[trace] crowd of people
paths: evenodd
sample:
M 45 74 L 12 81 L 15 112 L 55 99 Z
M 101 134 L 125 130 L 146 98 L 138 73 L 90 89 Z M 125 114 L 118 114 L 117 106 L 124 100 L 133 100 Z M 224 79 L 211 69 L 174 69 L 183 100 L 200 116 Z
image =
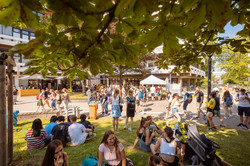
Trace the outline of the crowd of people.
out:
M 223 119 L 220 110 L 221 100 L 226 112 L 224 119 L 232 118 L 232 113 L 231 109 L 234 100 L 238 102 L 238 113 L 240 117 L 240 127 L 247 129 L 250 122 L 250 95 L 245 89 L 241 89 L 234 99 L 227 89 L 220 98 L 219 88 L 214 88 L 205 103 L 206 113 L 201 109 L 205 99 L 204 94 L 198 86 L 195 90 L 197 114 L 196 118 L 190 114 L 187 108 L 194 98 L 184 87 L 183 91 L 184 97 L 180 98 L 179 94 L 167 94 L 168 104 L 166 114 L 166 127 L 162 130 L 159 126 L 155 124 L 151 116 L 142 117 L 136 133 L 136 137 L 133 145 L 127 148 L 131 149 L 135 148 L 139 141 L 139 146 L 142 151 L 153 153 L 148 160 L 148 165 L 158 165 L 162 166 L 169 165 L 183 165 L 184 156 L 189 152 L 187 143 L 187 139 L 188 124 L 183 124 L 182 120 L 188 117 L 192 120 L 201 118 L 199 114 L 203 114 L 203 118 L 207 121 L 208 131 L 214 131 L 216 128 L 213 119 L 217 116 L 220 120 L 220 126 L 224 128 Z M 100 144 L 98 150 L 98 166 L 101 166 L 105 160 L 107 165 L 124 166 L 133 166 L 133 162 L 127 158 L 124 149 L 125 148 L 115 135 L 118 130 L 119 120 L 122 110 L 126 110 L 126 119 L 124 129 L 127 129 L 128 121 L 130 118 L 130 124 L 128 130 L 132 131 L 134 117 L 136 112 L 140 111 L 140 102 L 145 102 L 148 100 L 146 87 L 136 87 L 127 91 L 126 92 L 125 87 L 120 88 L 101 88 L 93 92 L 89 89 L 87 92 L 88 96 L 88 103 L 95 102 L 100 103 L 102 107 L 102 114 L 105 116 L 109 115 L 108 104 L 111 104 L 110 118 L 112 116 L 113 131 L 110 130 L 106 131 Z M 27 132 L 25 139 L 27 142 L 27 150 L 33 150 L 42 148 L 48 145 L 46 153 L 44 158 L 43 165 L 68 165 L 68 159 L 67 154 L 63 151 L 63 147 L 70 145 L 79 145 L 91 140 L 96 136 L 93 124 L 86 120 L 86 115 L 82 114 L 80 117 L 81 121 L 77 122 L 77 117 L 66 113 L 67 123 L 64 116 L 52 116 L 48 125 L 46 125 L 44 130 L 40 119 L 35 119 L 32 126 L 32 129 Z M 63 100 L 66 109 L 70 99 L 66 89 L 62 90 L 63 94 L 47 88 L 45 91 L 42 90 L 38 97 L 38 110 L 40 106 L 48 105 L 53 110 L 56 104 L 60 106 Z M 184 115 L 179 115 L 180 111 L 181 103 L 183 103 L 183 109 Z M 173 128 L 169 127 L 169 122 L 175 121 Z M 49 98 L 51 102 L 48 104 Z M 181 128 L 181 132 L 177 131 Z M 47 94 L 50 90 L 50 95 Z M 49 162 L 54 164 L 48 164 Z
M 192 94 L 188 92 L 186 88 L 183 89 L 183 97 L 181 98 L 177 92 L 173 94 L 169 93 L 164 94 L 167 99 L 166 116 L 165 118 L 167 125 L 173 121 L 181 122 L 189 117 L 189 120 L 199 119 L 202 113 L 204 120 L 207 120 L 207 124 L 210 128 L 207 130 L 212 131 L 216 129 L 212 119 L 217 116 L 220 120 L 220 127 L 225 127 L 221 113 L 221 103 L 225 111 L 224 119 L 233 118 L 232 111 L 233 101 L 238 102 L 238 113 L 241 122 L 238 126 L 248 130 L 248 125 L 250 120 L 249 115 L 250 104 L 249 103 L 250 94 L 244 89 L 238 92 L 234 98 L 231 94 L 229 90 L 225 90 L 221 98 L 218 87 L 214 89 L 205 102 L 204 94 L 199 87 L 196 87 L 194 95 L 196 98 L 196 102 L 197 116 L 194 117 L 188 110 L 188 106 L 193 102 Z M 126 122 L 124 128 L 126 130 L 128 121 L 130 118 L 130 123 L 128 130 L 132 130 L 134 116 L 136 112 L 144 112 L 141 105 L 149 100 L 161 99 L 165 90 L 161 86 L 156 87 L 152 86 L 141 86 L 127 87 L 117 88 L 111 86 L 106 88 L 102 86 L 100 89 L 88 87 L 87 93 L 88 99 L 88 104 L 95 102 L 101 105 L 101 108 L 103 116 L 109 116 L 113 118 L 113 124 L 114 132 L 118 131 L 119 119 L 123 110 L 126 110 Z M 47 104 L 53 112 L 56 108 L 62 116 L 61 104 L 64 104 L 64 110 L 66 114 L 66 119 L 68 116 L 68 105 L 71 101 L 70 96 L 67 92 L 67 89 L 62 89 L 62 94 L 57 90 L 50 89 L 46 88 L 46 90 L 41 90 L 41 93 L 37 97 L 37 112 L 41 106 L 43 110 Z M 181 105 L 184 114 L 182 117 L 180 113 Z M 205 103 L 206 111 L 202 110 L 203 104 Z M 109 103 L 111 105 L 111 109 L 109 112 Z M 246 118 L 242 118 L 244 114 Z
M 88 121 L 86 121 L 86 114 L 81 114 L 81 121 L 77 122 L 77 118 L 74 114 L 69 116 L 69 121 L 65 122 L 64 116 L 52 116 L 49 123 L 43 128 L 41 119 L 35 119 L 33 122 L 32 127 L 26 134 L 25 139 L 27 142 L 27 150 L 35 150 L 43 148 L 47 146 L 46 154 L 42 163 L 42 166 L 52 165 L 59 166 L 68 166 L 68 158 L 67 153 L 63 151 L 63 147 L 70 145 L 81 145 L 87 141 L 91 141 L 96 135 L 94 132 L 94 126 Z M 182 140 L 175 136 L 173 129 L 167 126 L 163 130 L 157 125 L 153 121 L 151 116 L 147 116 L 146 118 L 142 118 L 139 126 L 136 132 L 137 136 L 133 145 L 127 148 L 131 149 L 135 148 L 138 143 L 141 150 L 147 152 L 152 152 L 154 158 L 158 158 L 162 166 L 171 165 L 175 166 L 179 164 L 183 166 L 183 160 L 185 153 L 185 140 Z M 125 152 L 123 144 L 118 139 L 113 131 L 107 129 L 102 139 L 98 148 L 98 166 L 102 166 L 105 160 L 105 166 L 133 166 L 133 161 L 127 158 Z M 157 164 L 150 156 L 148 163 L 150 166 Z M 155 132 L 157 132 L 159 136 L 157 138 Z M 177 125 L 181 125 L 181 123 L 177 123 Z

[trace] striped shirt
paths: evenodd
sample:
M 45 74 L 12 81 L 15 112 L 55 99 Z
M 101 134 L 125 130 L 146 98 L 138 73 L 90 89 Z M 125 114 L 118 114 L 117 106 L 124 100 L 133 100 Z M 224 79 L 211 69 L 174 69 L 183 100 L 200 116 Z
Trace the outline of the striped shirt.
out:
M 34 150 L 43 148 L 45 144 L 44 141 L 44 140 L 46 137 L 46 131 L 43 129 L 40 130 L 40 135 L 38 137 L 34 137 L 32 134 L 33 130 L 32 129 L 30 130 L 26 133 L 25 139 L 27 142 L 27 150 Z

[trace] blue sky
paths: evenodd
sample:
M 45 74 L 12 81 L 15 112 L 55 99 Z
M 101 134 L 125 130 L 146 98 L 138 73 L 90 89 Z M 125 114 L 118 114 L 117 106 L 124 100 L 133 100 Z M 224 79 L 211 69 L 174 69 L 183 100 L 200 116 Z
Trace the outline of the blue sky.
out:
M 224 30 L 225 28 L 225 33 L 219 34 L 217 35 L 220 37 L 227 37 L 231 38 L 237 36 L 236 34 L 237 32 L 242 30 L 243 29 L 243 25 L 237 24 L 239 25 L 234 26 L 234 27 L 229 24 L 231 23 L 229 23 L 225 26 Z

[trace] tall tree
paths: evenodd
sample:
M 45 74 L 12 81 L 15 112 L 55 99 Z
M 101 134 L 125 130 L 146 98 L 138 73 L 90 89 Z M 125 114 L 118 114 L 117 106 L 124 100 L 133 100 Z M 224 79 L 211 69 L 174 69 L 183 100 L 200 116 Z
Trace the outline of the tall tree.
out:
M 249 68 L 250 60 L 250 56 L 246 53 L 247 54 L 237 53 L 233 52 L 230 47 L 223 47 L 223 52 L 219 55 L 216 56 L 216 60 L 219 62 L 218 67 L 219 67 L 226 72 L 226 73 L 221 76 L 222 79 L 224 83 L 231 82 L 237 83 L 240 84 L 244 84 L 245 81 L 249 78 L 250 78 L 250 66 Z
M 176 65 L 176 71 L 188 71 L 190 65 L 200 63 L 200 57 L 213 52 L 220 53 L 222 44 L 230 44 L 235 51 L 246 52 L 246 48 L 249 43 L 244 45 L 241 40 L 236 40 L 217 38 L 217 44 L 208 44 L 208 41 L 216 39 L 214 37 L 218 32 L 223 33 L 225 25 L 230 22 L 233 26 L 239 24 L 244 26 L 243 30 L 237 34 L 241 36 L 248 36 L 250 33 L 249 22 L 250 17 L 249 4 L 248 0 L 136 0 L 86 0 L 84 1 L 76 0 L 0 0 L 0 21 L 4 26 L 21 24 L 25 27 L 36 29 L 36 39 L 32 40 L 27 44 L 20 44 L 14 47 L 10 53 L 23 53 L 27 59 L 33 59 L 26 65 L 33 66 L 26 72 L 31 73 L 41 72 L 44 76 L 49 72 L 55 74 L 59 69 L 72 80 L 75 76 L 84 77 L 89 73 L 83 70 L 89 70 L 94 76 L 100 72 L 113 72 L 112 64 L 126 65 L 133 67 L 134 62 L 138 62 L 138 57 L 150 52 L 156 47 L 163 44 L 163 53 L 159 62 L 160 67 L 167 68 L 169 64 Z M 36 12 L 44 12 L 46 11 L 51 12 L 45 17 L 39 17 Z M 178 42 L 181 38 L 185 43 Z M 117 33 L 113 33 L 114 26 Z

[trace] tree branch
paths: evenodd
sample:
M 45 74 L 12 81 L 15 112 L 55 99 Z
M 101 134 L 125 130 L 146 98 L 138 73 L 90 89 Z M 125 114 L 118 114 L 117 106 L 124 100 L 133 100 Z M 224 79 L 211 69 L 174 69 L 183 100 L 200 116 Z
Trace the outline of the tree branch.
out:
M 120 0 L 117 1 L 117 2 L 112 8 L 109 12 L 109 18 L 108 20 L 100 32 L 94 40 L 90 42 L 88 46 L 85 49 L 83 53 L 82 53 L 80 58 L 84 58 L 87 54 L 87 50 L 91 47 L 96 43 L 100 43 L 102 35 L 103 35 L 105 31 L 108 27 L 109 25 L 112 21 L 115 16 L 115 14 L 114 16 L 116 8 L 120 1 Z
M 63 69 L 60 67 L 58 63 L 57 64 L 57 69 L 61 71 L 65 71 L 69 70 L 73 68 L 78 64 L 76 63 L 74 63 L 71 67 Z
M 205 48 L 207 45 L 214 32 L 214 30 L 212 30 L 210 35 L 209 36 L 209 37 L 206 42 L 201 51 L 202 52 Z

